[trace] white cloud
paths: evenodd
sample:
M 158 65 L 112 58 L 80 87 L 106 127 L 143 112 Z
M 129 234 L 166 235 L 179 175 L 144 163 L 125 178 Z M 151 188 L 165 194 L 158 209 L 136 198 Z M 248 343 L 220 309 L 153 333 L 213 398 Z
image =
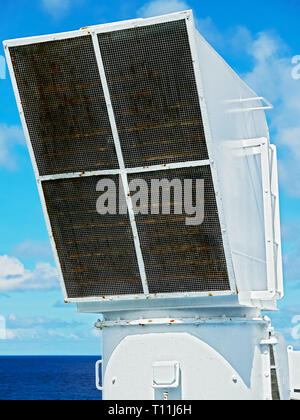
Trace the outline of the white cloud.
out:
M 70 334 L 55 330 L 49 330 L 48 333 L 50 337 L 62 338 L 64 339 L 77 340 L 81 339 L 75 334 L 71 333 Z
M 69 0 L 42 0 L 43 6 L 47 12 L 56 18 L 63 16 L 69 9 L 71 5 L 71 1 Z
M 22 340 L 20 341 L 27 340 L 33 340 L 38 339 L 38 334 L 36 330 L 32 329 L 24 329 L 18 328 L 16 329 L 6 329 L 6 339 L 9 340 Z
M 220 32 L 210 17 L 205 17 L 207 18 L 197 18 L 195 23 L 198 30 L 204 38 L 216 48 L 223 48 L 225 44 L 225 39 L 224 35 Z
M 248 28 L 239 24 L 238 26 L 231 28 L 227 31 L 227 35 L 225 37 L 228 42 L 227 48 L 228 46 L 229 53 L 235 56 L 240 60 L 245 54 L 251 50 L 254 40 L 253 35 Z M 243 56 L 240 55 L 243 54 Z
M 77 319 L 70 319 L 67 321 L 60 318 L 52 318 L 38 315 L 29 317 L 12 313 L 6 315 L 5 327 L 5 339 L 17 341 L 53 342 L 53 340 L 75 342 L 73 341 L 94 340 L 99 340 L 101 333 L 99 330 L 87 328 L 86 323 L 79 322 Z
M 293 345 L 299 347 L 300 343 L 299 339 L 295 338 L 294 333 L 295 335 L 295 328 L 298 324 L 297 320 L 300 314 L 300 305 L 289 305 L 285 306 L 281 305 L 280 311 L 272 313 L 271 317 L 272 319 L 272 325 L 285 336 L 288 345 Z
M 48 340 L 54 338 L 73 340 L 79 340 L 82 333 L 82 324 L 74 320 L 69 322 L 63 320 L 58 318 L 49 318 L 41 316 L 29 317 L 19 316 L 14 314 L 10 314 L 7 316 L 6 329 L 6 339 L 11 340 Z M 86 334 L 84 329 L 84 333 Z
M 53 257 L 49 241 L 41 241 L 28 239 L 23 242 L 19 244 L 11 250 L 11 255 L 21 259 L 26 258 L 52 259 Z
M 37 329 L 33 328 L 14 328 L 16 329 L 6 328 L 6 340 L 17 340 L 21 341 L 32 340 L 51 340 L 54 338 L 69 340 L 80 340 L 79 336 L 73 333 L 66 333 L 62 331 L 54 330 L 44 330 L 40 328 Z
M 246 75 L 246 80 L 259 94 L 264 96 L 274 103 L 275 109 L 268 114 L 271 124 L 271 129 L 276 134 L 272 140 L 279 146 L 281 154 L 281 158 L 279 162 L 279 177 L 281 185 L 290 196 L 300 198 L 300 166 L 299 162 L 300 154 L 300 121 L 299 117 L 300 113 L 300 80 L 293 79 L 292 74 L 292 56 L 284 42 L 275 35 L 270 33 L 260 33 L 252 43 L 248 49 L 249 54 L 253 56 L 254 62 L 253 70 Z
M 299 258 L 300 248 L 300 230 L 299 221 L 290 219 L 282 227 L 282 239 L 284 247 L 283 252 L 283 257 L 284 275 L 286 279 L 294 282 L 295 286 L 300 279 L 300 262 Z
M 38 263 L 33 271 L 25 269 L 24 265 L 16 258 L 5 255 L 0 257 L 0 291 L 30 290 L 49 289 L 55 288 L 59 286 L 57 271 L 55 268 L 48 263 Z
M 4 124 L 0 124 L 0 165 L 10 170 L 16 169 L 16 162 L 15 157 L 13 153 L 13 150 L 16 145 L 25 145 L 25 141 L 22 129 L 18 126 L 8 126 Z
M 98 338 L 102 337 L 101 331 L 98 329 L 95 328 L 91 330 L 91 336 Z
M 145 4 L 142 8 L 138 10 L 137 15 L 144 18 L 155 16 L 162 15 L 175 12 L 178 12 L 190 9 L 190 8 L 186 2 L 182 0 L 154 0 Z
M 295 54 L 291 53 L 289 48 L 277 34 L 272 32 L 261 32 L 253 35 L 244 25 L 230 28 L 221 33 L 208 16 L 206 19 L 196 19 L 198 29 L 212 45 L 220 50 L 221 54 L 237 58 L 240 62 L 241 52 L 246 57 L 246 61 L 252 60 L 252 70 L 241 77 L 260 95 L 273 102 L 275 109 L 267 112 L 272 136 L 271 141 L 277 145 L 280 156 L 279 163 L 279 177 L 280 185 L 286 193 L 293 197 L 300 198 L 300 166 L 299 162 L 300 156 L 300 79 L 292 78 L 292 72 L 298 61 L 292 59 Z

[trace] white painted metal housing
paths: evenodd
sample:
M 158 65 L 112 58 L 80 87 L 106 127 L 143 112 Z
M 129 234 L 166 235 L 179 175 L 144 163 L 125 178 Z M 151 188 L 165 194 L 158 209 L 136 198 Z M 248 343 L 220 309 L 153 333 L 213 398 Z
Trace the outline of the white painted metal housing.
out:
M 174 318 L 166 317 L 168 311 L 155 313 L 155 318 L 132 319 L 128 314 L 109 314 L 104 320 L 96 322 L 96 327 L 102 330 L 103 340 L 103 398 L 111 400 L 260 400 L 272 400 L 275 396 L 272 386 L 272 370 L 276 371 L 278 386 L 278 394 L 281 400 L 290 400 L 286 349 L 272 332 L 269 319 L 261 316 L 259 311 L 239 308 L 234 311 L 230 309 L 223 309 L 223 317 L 215 309 L 177 311 Z M 275 352 L 276 367 L 271 364 L 271 345 Z
M 249 294 L 254 300 L 261 298 L 267 300 L 283 296 L 281 251 L 280 246 L 280 223 L 278 211 L 278 194 L 276 158 L 276 147 L 270 144 L 269 133 L 264 110 L 269 108 L 262 106 L 262 99 L 245 84 L 199 34 L 196 34 L 200 71 L 202 76 L 203 92 L 210 123 L 210 128 L 220 186 L 220 192 L 223 202 L 224 212 L 237 286 L 242 295 Z
M 272 108 L 269 102 L 252 91 L 224 61 L 196 30 L 192 12 L 187 11 L 164 16 L 99 25 L 71 32 L 8 41 L 4 42 L 7 61 L 22 122 L 36 177 L 44 213 L 61 281 L 65 302 L 77 302 L 78 312 L 103 313 L 103 319 L 95 324 L 102 331 L 103 345 L 103 360 L 96 364 L 96 386 L 103 394 L 104 399 L 138 400 L 187 399 L 272 399 L 271 374 L 275 369 L 280 399 L 290 399 L 290 380 L 288 372 L 286 347 L 283 339 L 274 333 L 269 320 L 261 315 L 261 309 L 276 310 L 276 300 L 283 296 L 283 291 L 276 149 L 270 142 L 265 111 Z M 109 74 L 98 36 L 105 33 L 112 37 L 121 31 L 166 24 L 172 22 L 184 22 L 188 36 L 188 46 L 195 82 L 195 94 L 200 107 L 208 155 L 205 159 L 180 160 L 144 166 L 128 165 L 117 116 L 118 106 L 114 105 L 114 97 L 109 86 Z M 83 39 L 90 41 L 96 60 L 97 73 L 102 85 L 105 105 L 117 158 L 118 168 L 86 170 L 41 174 L 32 143 L 29 124 L 25 116 L 26 104 L 22 102 L 13 60 L 13 48 L 70 40 Z M 168 293 L 151 293 L 138 222 L 134 215 L 128 180 L 132 175 L 153 174 L 162 171 L 167 174 L 174 170 L 208 168 L 211 172 L 228 276 L 229 290 L 181 291 L 174 290 Z M 47 181 L 87 180 L 93 177 L 119 175 L 122 179 L 143 293 L 133 294 L 90 295 L 83 297 L 70 297 L 66 285 L 59 243 L 55 235 L 43 186 Z M 294 367 L 296 358 L 289 350 L 291 384 L 294 391 L 298 385 Z M 274 350 L 275 365 L 271 364 L 270 347 Z
M 79 303 L 79 311 L 89 311 L 92 305 L 94 311 L 101 312 L 123 307 L 131 308 L 138 307 L 141 299 L 143 308 L 157 306 L 152 303 L 158 300 L 163 305 L 170 300 L 172 306 L 182 305 L 182 301 L 188 306 L 203 305 L 209 296 L 211 300 L 210 305 L 226 305 L 228 295 L 232 306 L 240 304 L 270 309 L 283 294 L 281 258 L 276 153 L 275 147 L 270 142 L 265 114 L 265 110 L 271 108 L 270 104 L 263 106 L 263 99 L 251 90 L 234 72 L 196 30 L 192 11 L 179 13 L 147 19 L 142 19 L 96 26 L 66 33 L 8 41 L 4 42 L 6 56 L 28 146 L 33 164 L 48 229 L 61 279 L 62 290 L 66 301 Z M 129 168 L 125 165 L 109 89 L 97 36 L 101 34 L 181 20 L 186 22 L 209 157 L 209 160 L 182 162 L 144 167 Z M 24 114 L 10 52 L 11 48 L 74 38 L 83 36 L 91 37 L 97 61 L 119 164 L 119 169 L 56 174 L 52 175 L 40 175 Z M 167 171 L 176 168 L 198 167 L 210 166 L 212 174 L 217 203 L 230 286 L 228 291 L 217 291 L 150 294 L 140 240 L 128 188 L 128 175 L 161 170 Z M 67 292 L 60 261 L 47 209 L 42 183 L 48 180 L 77 178 L 112 174 L 118 174 L 122 177 L 134 240 L 135 249 L 144 293 L 135 295 L 90 296 L 82 298 L 70 298 Z

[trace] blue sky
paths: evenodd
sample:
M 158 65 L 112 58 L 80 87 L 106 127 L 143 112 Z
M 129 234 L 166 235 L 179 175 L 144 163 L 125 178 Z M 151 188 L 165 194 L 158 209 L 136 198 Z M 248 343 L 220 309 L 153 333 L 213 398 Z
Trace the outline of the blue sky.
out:
M 300 136 L 300 79 L 292 79 L 292 57 L 300 54 L 299 31 L 300 4 L 298 0 L 267 0 L 263 1 L 217 0 L 208 2 L 192 0 L 162 0 L 145 2 L 132 0 L 30 0 L 12 0 L 1 5 L 0 40 L 78 29 L 84 26 L 158 14 L 193 8 L 199 30 L 230 64 L 259 94 L 269 99 L 275 106 L 275 110 L 268 113 L 272 140 L 278 147 L 280 176 L 281 218 L 283 236 L 284 268 L 286 296 L 280 303 L 281 312 L 271 315 L 274 326 L 284 333 L 289 344 L 300 346 L 300 340 L 296 336 L 300 312 L 300 150 L 298 143 Z M 9 78 L 1 79 L 0 71 L 0 314 L 5 317 L 8 330 L 8 340 L 0 340 L 0 354 L 100 354 L 100 338 L 92 328 L 97 316 L 76 314 L 74 305 L 63 305 L 47 234 L 29 157 L 24 141 L 14 97 Z M 9 287 L 4 287 L 4 280 L 12 276 L 18 279 Z

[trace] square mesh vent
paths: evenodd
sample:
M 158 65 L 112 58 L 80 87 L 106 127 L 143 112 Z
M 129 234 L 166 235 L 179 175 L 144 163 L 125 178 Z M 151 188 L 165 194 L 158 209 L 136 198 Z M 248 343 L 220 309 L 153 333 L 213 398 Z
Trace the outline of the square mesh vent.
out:
M 152 208 L 160 206 L 160 215 L 136 215 L 136 219 L 145 266 L 150 293 L 187 292 L 222 291 L 231 290 L 228 277 L 221 230 L 210 166 L 203 166 L 196 168 L 188 168 L 129 175 L 129 181 L 141 178 L 147 182 L 149 190 L 149 202 Z M 183 186 L 184 179 L 191 179 L 195 185 L 197 179 L 204 179 L 204 222 L 198 226 L 186 226 L 186 215 L 174 215 L 174 196 L 171 200 L 171 215 L 163 215 L 161 198 L 156 202 L 151 201 L 150 188 L 152 179 L 180 180 Z M 196 189 L 194 184 L 193 193 L 193 200 L 195 204 Z
M 44 197 L 68 297 L 74 299 L 122 295 L 135 295 L 144 293 L 139 266 L 143 257 L 150 293 L 230 291 L 222 237 L 210 166 L 177 169 L 128 175 L 128 181 L 139 178 L 148 183 L 150 203 L 151 179 L 190 180 L 205 179 L 205 221 L 197 226 L 186 226 L 186 215 L 164 214 L 135 215 L 140 243 L 133 238 L 134 222 L 130 222 L 128 214 L 99 215 L 95 207 L 100 193 L 95 190 L 100 176 L 82 176 L 68 178 L 68 173 L 119 169 L 118 161 L 99 70 L 91 36 L 85 35 L 67 39 L 10 47 L 9 50 L 32 146 L 40 176 L 66 174 L 59 180 L 41 180 Z M 126 168 L 145 167 L 152 165 L 203 160 L 209 160 L 186 22 L 182 20 L 116 31 L 100 33 L 98 39 L 122 151 Z M 119 175 L 105 177 L 119 185 Z M 159 200 L 151 205 L 161 210 L 162 204 Z
M 143 292 L 134 245 L 133 236 L 128 215 L 99 215 L 96 210 L 97 198 L 102 194 L 95 190 L 100 177 L 95 176 L 72 179 L 66 179 L 51 181 L 46 181 L 42 183 L 52 228 L 66 287 L 69 298 L 78 298 L 107 295 L 138 294 Z M 104 177 L 114 180 L 118 186 L 118 176 Z
M 118 163 L 98 68 L 91 38 L 86 36 L 76 38 L 19 46 L 10 48 L 10 52 L 24 113 L 40 175 L 118 168 Z
M 111 97 L 126 167 L 140 167 L 158 164 L 208 159 L 208 156 L 194 71 L 186 24 L 184 20 L 141 27 L 131 29 L 98 34 L 98 38 Z

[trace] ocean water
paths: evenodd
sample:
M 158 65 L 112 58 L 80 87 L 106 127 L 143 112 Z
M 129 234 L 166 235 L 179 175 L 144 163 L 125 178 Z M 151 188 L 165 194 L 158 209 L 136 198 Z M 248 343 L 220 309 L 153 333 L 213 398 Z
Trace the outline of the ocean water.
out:
M 95 364 L 99 357 L 83 356 L 84 357 L 70 356 L 45 356 L 35 357 L 0 357 L 0 400 L 101 400 L 101 393 L 95 387 Z

